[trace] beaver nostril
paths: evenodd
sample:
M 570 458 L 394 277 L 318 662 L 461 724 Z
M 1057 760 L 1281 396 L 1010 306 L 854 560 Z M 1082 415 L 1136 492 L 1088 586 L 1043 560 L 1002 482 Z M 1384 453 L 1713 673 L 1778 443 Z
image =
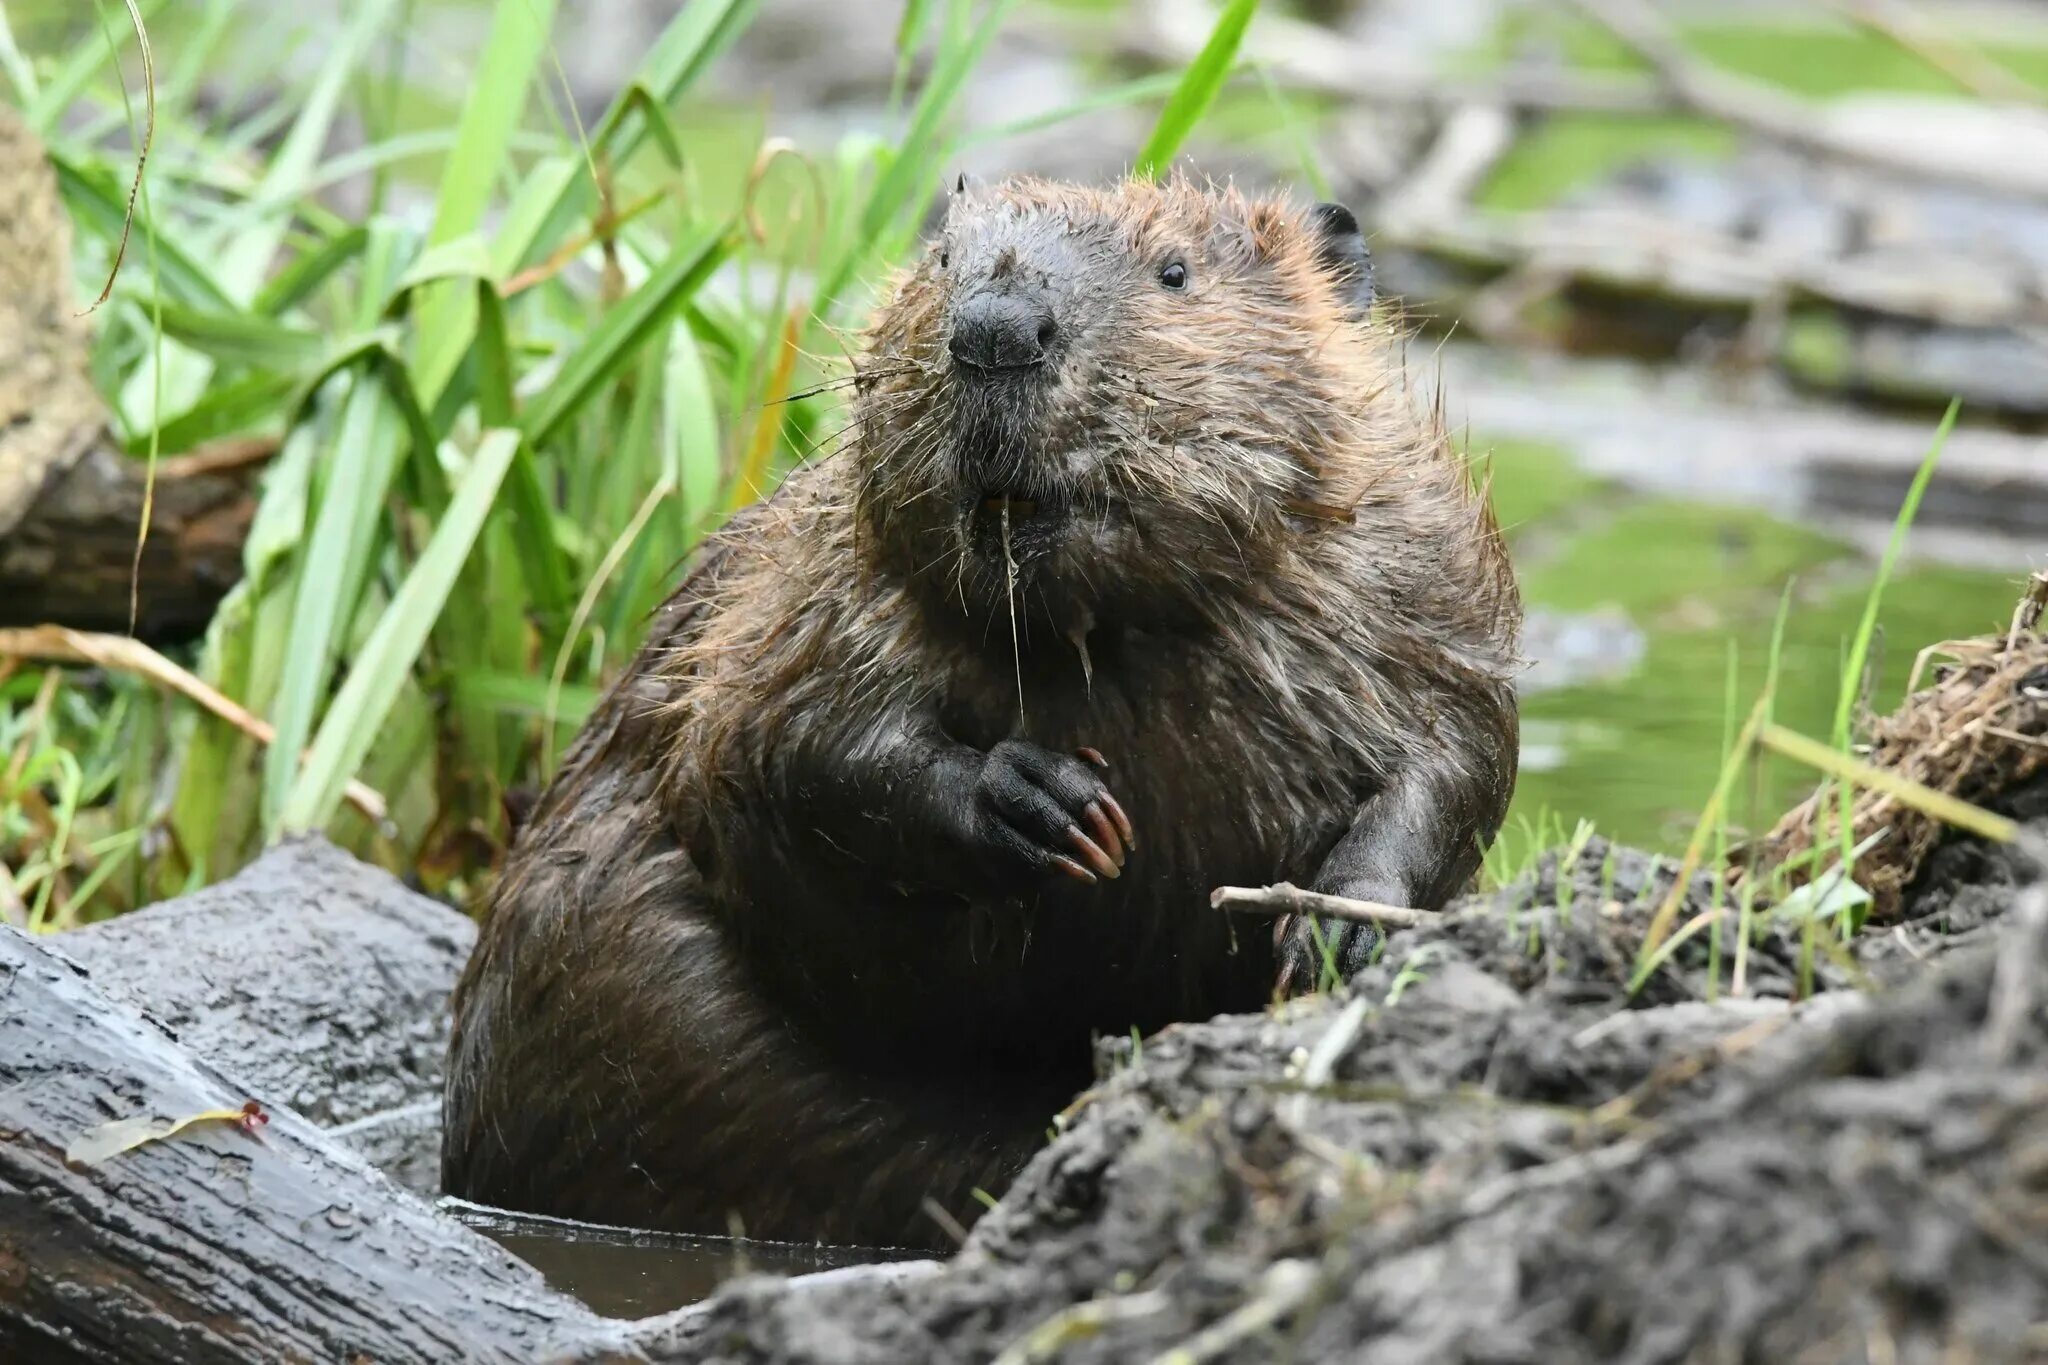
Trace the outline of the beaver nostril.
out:
M 970 368 L 987 371 L 1027 369 L 1045 363 L 1047 347 L 1058 330 L 1047 300 L 1035 293 L 999 292 L 975 293 L 959 303 L 954 310 L 949 349 L 955 360 Z

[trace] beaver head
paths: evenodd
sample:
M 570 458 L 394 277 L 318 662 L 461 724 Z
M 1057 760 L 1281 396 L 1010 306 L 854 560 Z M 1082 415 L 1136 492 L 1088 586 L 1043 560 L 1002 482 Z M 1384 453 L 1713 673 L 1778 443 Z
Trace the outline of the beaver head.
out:
M 857 510 L 871 567 L 906 578 L 925 600 L 980 625 L 1007 608 L 1063 630 L 1117 618 L 1155 623 L 1199 615 L 1216 594 L 1252 588 L 1281 555 L 1303 516 L 1346 516 L 1359 497 L 1355 452 L 1372 445 L 1372 391 L 1388 383 L 1383 341 L 1366 322 L 1372 298 L 1371 265 L 1355 218 L 1342 207 L 1253 198 L 1176 179 L 1164 185 L 1133 181 L 1105 190 L 1023 179 L 954 194 L 942 227 L 881 308 L 871 332 L 854 414 L 860 475 Z

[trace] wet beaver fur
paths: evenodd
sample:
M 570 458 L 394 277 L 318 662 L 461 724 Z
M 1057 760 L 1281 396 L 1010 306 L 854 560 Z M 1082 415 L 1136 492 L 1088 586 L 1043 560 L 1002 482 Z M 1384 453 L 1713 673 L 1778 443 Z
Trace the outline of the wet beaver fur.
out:
M 1276 988 L 1312 989 L 1321 962 L 1305 925 L 1234 924 L 1208 907 L 1211 887 L 1281 881 L 1397 904 L 1439 906 L 1470 877 L 1510 798 L 1518 733 L 1511 679 L 1520 604 L 1497 530 L 1438 423 L 1414 409 L 1393 328 L 1370 315 L 1370 262 L 1353 216 L 1179 182 L 1093 189 L 1027 180 L 955 194 L 942 230 L 880 308 L 860 363 L 847 448 L 802 470 L 710 542 L 516 839 L 458 994 L 446 1100 L 443 1179 L 448 1192 L 502 1206 L 605 1222 L 794 1239 L 927 1245 L 939 1236 L 928 1202 L 965 1221 L 976 1189 L 1000 1191 L 1090 1072 L 1090 1038 L 1263 1006 Z M 1330 926 L 1340 966 L 1358 966 L 1374 946 L 1368 931 Z

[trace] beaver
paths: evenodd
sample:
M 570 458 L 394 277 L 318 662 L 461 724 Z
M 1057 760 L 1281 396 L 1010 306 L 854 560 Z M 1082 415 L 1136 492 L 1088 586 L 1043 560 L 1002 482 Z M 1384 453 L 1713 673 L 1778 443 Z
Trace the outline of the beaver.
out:
M 886 293 L 855 368 L 844 449 L 802 467 L 708 542 L 513 842 L 455 1001 L 442 1162 L 448 1192 L 492 1204 L 586 1220 L 773 1238 L 928 1246 L 940 1238 L 932 1206 L 965 1220 L 1026 1161 L 1091 1070 L 1091 1039 L 1260 1006 L 1372 954 L 1372 934 L 1352 924 L 1239 930 L 1207 902 L 1213 886 L 1282 881 L 1403 906 L 1438 907 L 1470 878 L 1508 803 L 1516 767 L 1515 647 L 1520 601 L 1498 530 L 1467 467 L 1404 384 L 1400 333 L 1373 305 L 1370 258 L 1353 214 L 1181 179 L 1091 188 L 1028 179 L 955 190 L 934 240 Z

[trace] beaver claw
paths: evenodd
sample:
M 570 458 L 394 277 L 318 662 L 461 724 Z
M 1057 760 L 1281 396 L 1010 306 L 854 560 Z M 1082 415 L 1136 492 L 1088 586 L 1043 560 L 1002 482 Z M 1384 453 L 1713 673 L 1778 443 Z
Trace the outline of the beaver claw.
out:
M 1371 924 L 1319 919 L 1300 914 L 1289 914 L 1275 922 L 1274 939 L 1278 967 L 1275 986 L 1281 995 L 1291 997 L 1310 994 L 1347 979 L 1376 960 L 1384 940 L 1380 930 Z
M 1057 871 L 1088 884 L 1119 877 L 1135 842 L 1127 814 L 1103 784 L 1098 767 L 1081 758 L 1062 755 L 1025 741 L 1005 740 L 990 751 L 981 768 L 974 796 L 974 840 L 986 851 L 1037 872 Z

